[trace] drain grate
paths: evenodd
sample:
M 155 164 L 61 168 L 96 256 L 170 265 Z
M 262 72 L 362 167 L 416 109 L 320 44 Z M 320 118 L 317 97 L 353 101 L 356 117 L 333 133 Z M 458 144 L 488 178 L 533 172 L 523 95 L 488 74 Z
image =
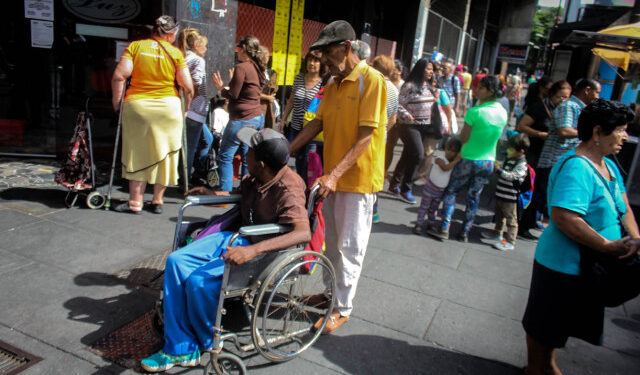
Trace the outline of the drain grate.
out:
M 0 341 L 0 375 L 12 375 L 17 374 L 29 367 L 42 360 L 41 358 L 18 349 L 4 342 Z
M 146 313 L 129 323 L 119 328 L 100 339 L 91 346 L 91 351 L 104 358 L 114 362 L 123 367 L 141 370 L 139 364 L 141 359 L 145 358 L 162 348 L 163 342 L 154 329 L 153 324 L 154 311 L 153 310 Z

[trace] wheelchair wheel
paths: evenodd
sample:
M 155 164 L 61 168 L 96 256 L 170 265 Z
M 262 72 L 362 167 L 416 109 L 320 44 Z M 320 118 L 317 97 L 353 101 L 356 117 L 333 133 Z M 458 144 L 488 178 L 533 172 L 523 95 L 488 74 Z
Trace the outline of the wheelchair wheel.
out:
M 242 359 L 237 356 L 230 353 L 211 353 L 211 358 L 204 370 L 204 375 L 245 375 L 247 372 L 246 368 Z
M 329 306 L 320 307 L 309 304 L 309 297 L 321 293 L 333 296 L 336 286 L 334 269 L 330 261 L 324 255 L 309 251 L 299 251 L 287 256 L 273 268 L 262 284 L 255 306 L 256 310 L 252 319 L 252 337 L 254 345 L 260 354 L 271 361 L 280 362 L 292 359 L 312 345 L 319 337 L 329 317 L 329 313 L 333 307 L 335 296 L 331 299 Z M 319 319 L 323 319 L 321 329 L 314 331 L 313 326 Z M 327 288 L 323 281 L 323 276 L 329 282 Z

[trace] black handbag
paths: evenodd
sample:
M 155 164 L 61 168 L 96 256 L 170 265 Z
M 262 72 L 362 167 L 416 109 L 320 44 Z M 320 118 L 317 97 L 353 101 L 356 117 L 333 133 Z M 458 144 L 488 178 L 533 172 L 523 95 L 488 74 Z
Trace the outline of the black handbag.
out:
M 427 125 L 427 132 L 428 136 L 435 139 L 439 139 L 443 138 L 443 124 L 440 112 L 438 107 L 438 103 L 441 93 L 433 90 L 433 89 L 430 85 L 426 85 L 434 97 L 435 101 L 431 109 L 431 121 L 429 125 Z
M 616 307 L 635 297 L 640 294 L 640 258 L 637 253 L 625 259 L 620 259 L 616 256 L 600 252 L 580 243 L 580 270 L 585 286 L 591 293 L 592 298 L 601 305 L 608 307 Z M 622 232 L 622 238 L 626 235 L 622 220 L 623 213 L 616 208 L 614 194 L 609 189 L 609 185 L 605 179 L 590 161 L 585 160 L 602 181 L 614 204 L 614 208 L 618 214 L 618 219 Z M 566 159 L 560 169 L 569 159 L 580 156 L 576 155 Z

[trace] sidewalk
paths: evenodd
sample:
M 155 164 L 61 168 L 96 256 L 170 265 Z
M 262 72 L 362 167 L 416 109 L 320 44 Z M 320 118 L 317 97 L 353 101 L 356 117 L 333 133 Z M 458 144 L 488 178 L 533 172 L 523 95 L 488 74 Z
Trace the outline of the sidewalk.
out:
M 468 245 L 453 241 L 441 242 L 411 234 L 411 226 L 418 208 L 381 194 L 380 207 L 381 223 L 374 225 L 351 320 L 333 335 L 323 337 L 299 358 L 282 364 L 266 365 L 259 361 L 250 362 L 249 374 L 519 374 L 526 363 L 525 336 L 520 323 L 526 302 L 535 243 L 519 241 L 515 251 L 502 253 L 480 242 L 478 228 L 474 228 Z M 180 199 L 177 194 L 167 199 L 164 215 L 129 215 L 112 212 L 64 208 L 65 190 L 57 187 L 12 187 L 0 191 L 0 340 L 44 359 L 19 374 L 130 374 L 134 372 L 107 361 L 90 351 L 89 346 L 110 332 L 148 311 L 156 298 L 149 289 L 136 283 L 131 268 L 139 275 L 152 272 L 161 264 L 162 254 L 170 249 Z M 606 312 L 604 347 L 596 347 L 570 338 L 567 348 L 558 352 L 558 364 L 565 374 L 640 374 L 640 298 Z M 490 227 L 492 213 L 481 209 L 477 219 L 478 226 Z M 195 208 L 189 216 L 208 217 L 221 209 Z M 191 369 L 174 368 L 169 374 L 201 374 L 202 367 Z M 463 207 L 459 206 L 455 218 L 460 219 Z M 125 193 L 118 191 L 114 197 L 125 198 Z

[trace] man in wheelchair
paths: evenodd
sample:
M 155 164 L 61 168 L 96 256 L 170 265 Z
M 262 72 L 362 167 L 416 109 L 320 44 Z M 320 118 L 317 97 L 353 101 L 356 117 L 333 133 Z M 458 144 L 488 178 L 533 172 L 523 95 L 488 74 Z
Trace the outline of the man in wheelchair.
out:
M 161 372 L 176 366 L 194 367 L 200 363 L 201 352 L 211 349 L 213 342 L 212 327 L 215 321 L 225 263 L 241 264 L 267 252 L 284 249 L 310 241 L 311 235 L 306 207 L 305 185 L 301 177 L 286 166 L 289 155 L 289 144 L 282 134 L 271 129 L 258 130 L 243 128 L 237 134 L 238 139 L 251 147 L 246 157 L 250 174 L 241 183 L 242 198 L 240 204 L 242 225 L 255 225 L 273 223 L 290 225 L 293 231 L 254 243 L 248 239 L 240 237 L 230 248 L 228 244 L 233 232 L 219 232 L 201 238 L 172 253 L 166 262 L 164 281 L 164 305 L 165 341 L 163 349 L 142 361 L 141 366 L 148 372 Z M 209 190 L 205 186 L 191 189 L 187 194 L 198 195 L 228 194 Z

